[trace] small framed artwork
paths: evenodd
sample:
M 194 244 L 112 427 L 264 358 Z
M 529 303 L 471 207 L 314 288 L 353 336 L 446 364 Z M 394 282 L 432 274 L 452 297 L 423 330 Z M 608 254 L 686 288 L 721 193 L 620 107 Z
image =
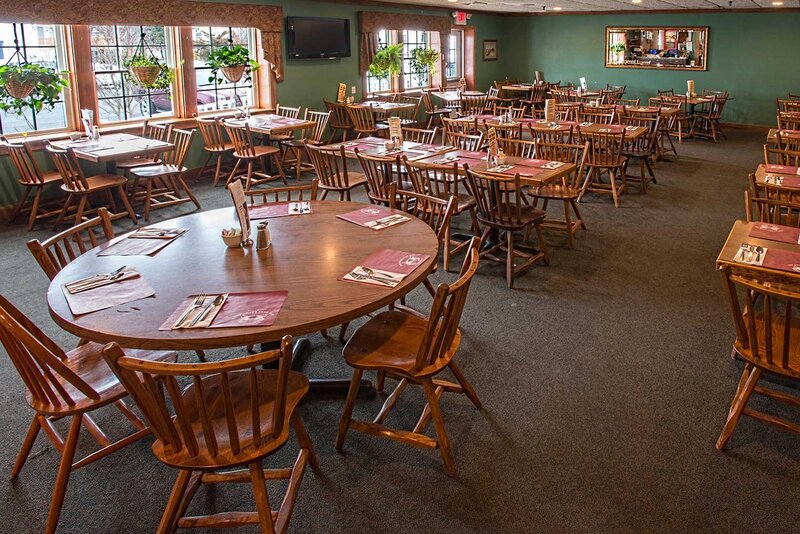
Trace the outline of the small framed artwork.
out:
M 483 61 L 494 61 L 498 60 L 498 40 L 483 40 Z

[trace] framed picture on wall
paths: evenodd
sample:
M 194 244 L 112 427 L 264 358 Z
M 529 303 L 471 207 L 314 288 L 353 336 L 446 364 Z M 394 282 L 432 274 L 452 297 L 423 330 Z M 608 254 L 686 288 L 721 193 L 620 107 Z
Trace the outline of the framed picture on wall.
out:
M 483 61 L 494 61 L 498 60 L 498 40 L 483 40 Z

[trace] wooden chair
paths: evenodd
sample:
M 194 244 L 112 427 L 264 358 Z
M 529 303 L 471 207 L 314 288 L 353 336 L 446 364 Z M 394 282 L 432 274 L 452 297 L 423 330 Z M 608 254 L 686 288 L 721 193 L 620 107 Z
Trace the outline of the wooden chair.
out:
M 747 406 L 751 396 L 755 393 L 794 407 L 800 405 L 800 398 L 792 394 L 757 385 L 763 371 L 791 382 L 800 381 L 800 352 L 797 340 L 800 333 L 800 321 L 797 316 L 800 300 L 800 295 L 797 291 L 798 278 L 796 274 L 768 271 L 755 267 L 740 265 L 726 265 L 720 271 L 732 313 L 736 336 L 733 346 L 734 353 L 746 363 L 724 425 L 716 444 L 717 450 L 723 450 L 730 439 L 742 415 L 757 419 L 784 430 L 800 433 L 800 425 L 775 415 L 770 415 Z
M 283 171 L 279 148 L 274 146 L 258 145 L 254 143 L 249 124 L 245 123 L 243 127 L 225 122 L 224 126 L 234 146 L 233 156 L 237 160 L 233 171 L 227 181 L 226 186 L 237 177 L 236 172 L 243 161 L 247 166 L 245 178 L 245 189 L 250 190 L 253 185 L 258 185 L 279 179 L 283 181 L 284 185 L 288 185 Z M 274 167 L 277 171 L 277 175 L 266 173 L 265 158 L 271 158 Z M 254 171 L 256 161 L 260 162 L 262 169 L 261 173 Z
M 782 143 L 778 143 L 776 147 L 771 147 L 768 145 L 764 145 L 764 160 L 765 164 L 774 164 L 799 167 L 800 165 L 800 146 L 790 147 L 786 146 Z
M 8 155 L 17 173 L 17 181 L 23 190 L 8 220 L 12 223 L 22 211 L 29 211 L 28 224 L 27 228 L 30 231 L 38 220 L 51 217 L 60 213 L 62 205 L 50 210 L 43 211 L 42 192 L 54 185 L 63 183 L 59 171 L 42 171 L 35 159 L 34 153 L 29 143 L 11 143 L 4 136 L 0 136 L 0 146 Z M 26 204 L 32 191 L 34 194 L 30 204 Z M 60 204 L 64 199 L 60 198 L 57 203 Z
M 337 148 L 322 146 L 306 145 L 306 150 L 319 182 L 319 188 L 323 191 L 321 199 L 325 199 L 329 192 L 337 192 L 341 201 L 351 201 L 351 191 L 358 187 L 363 187 L 367 192 L 367 178 L 361 173 L 348 171 L 344 145 Z
M 49 143 L 45 143 L 45 148 L 50 154 L 56 167 L 61 175 L 63 183 L 60 188 L 67 194 L 67 198 L 55 222 L 55 229 L 61 225 L 73 204 L 78 200 L 74 218 L 76 224 L 82 221 L 84 213 L 88 207 L 88 197 L 93 194 L 103 193 L 109 205 L 114 211 L 112 218 L 117 219 L 127 215 L 135 225 L 139 223 L 125 192 L 126 178 L 122 176 L 110 174 L 103 174 L 86 177 L 74 153 L 72 148 L 60 149 Z M 126 213 L 116 213 L 116 205 L 111 191 L 117 191 Z
M 653 163 L 658 153 L 659 144 L 660 111 L 640 111 L 626 110 L 622 117 L 622 123 L 626 126 L 643 127 L 647 129 L 647 134 L 634 139 L 629 139 L 623 148 L 623 155 L 626 159 L 625 164 L 625 172 L 628 181 L 637 182 L 641 185 L 642 192 L 647 194 L 647 186 L 650 181 L 657 183 L 653 167 Z M 634 160 L 638 160 L 639 166 L 639 175 L 628 175 L 628 165 Z
M 776 135 L 776 140 L 775 145 L 777 150 L 788 152 L 800 152 L 800 138 L 795 137 L 790 135 L 785 135 L 782 130 L 777 130 Z
M 554 143 L 567 143 L 571 142 L 573 135 L 573 127 L 571 126 L 566 130 L 537 129 L 528 123 L 527 127 L 530 138 L 541 142 Z
M 471 194 L 475 200 L 478 220 L 485 228 L 481 236 L 481 257 L 485 257 L 492 261 L 506 264 L 506 276 L 508 288 L 513 288 L 513 279 L 540 260 L 549 266 L 549 257 L 541 229 L 541 225 L 547 213 L 534 207 L 524 204 L 519 173 L 512 177 L 477 173 L 470 170 L 467 165 L 467 184 Z M 531 224 L 536 231 L 539 243 L 539 251 L 533 253 L 517 249 L 514 244 L 514 232 L 526 232 Z M 492 231 L 506 234 L 505 238 L 483 249 Z M 505 252 L 505 258 L 496 255 L 497 251 Z M 521 264 L 514 264 L 517 257 L 522 259 Z
M 299 119 L 301 110 L 301 107 L 288 107 L 277 104 L 275 114 L 284 117 L 292 119 Z M 294 139 L 294 132 L 289 133 L 269 134 L 268 138 L 269 142 L 273 142 L 279 144 L 288 140 Z
M 664 144 L 665 139 L 669 143 L 671 151 L 677 156 L 677 151 L 671 137 L 677 137 L 679 144 L 682 144 L 683 137 L 690 132 L 691 128 L 690 122 L 686 110 L 686 100 L 680 97 L 664 96 L 657 105 L 667 109 L 678 109 L 677 113 L 673 115 L 666 121 L 662 120 L 663 135 L 661 137 L 662 154 L 666 148 Z
M 99 208 L 95 218 L 80 223 L 41 242 L 37 239 L 29 240 L 27 245 L 35 259 L 47 276 L 51 280 L 69 263 L 89 250 L 115 237 L 110 216 L 106 208 Z
M 657 90 L 658 95 L 661 96 L 675 96 L 674 88 L 669 88 L 671 89 Z
M 358 139 L 364 136 L 378 136 L 382 133 L 388 131 L 388 125 L 376 123 L 375 114 L 372 106 L 366 105 L 352 105 L 347 107 L 348 114 L 353 125 L 353 129 Z
M 389 206 L 391 201 L 391 185 L 394 184 L 398 190 L 413 190 L 413 186 L 410 182 L 403 180 L 402 165 L 400 156 L 393 157 L 364 155 L 355 149 L 356 155 L 367 181 L 367 193 L 370 203 Z
M 454 216 L 458 216 L 466 212 L 470 214 L 471 226 L 471 231 L 477 234 L 480 230 L 475 211 L 476 203 L 465 186 L 461 183 L 464 179 L 459 173 L 459 166 L 457 162 L 447 165 L 443 164 L 429 163 L 419 161 L 415 162 L 410 161 L 405 158 L 404 163 L 415 192 L 435 197 L 442 200 L 454 199 Z M 469 239 L 456 239 L 452 232 L 452 228 L 449 224 L 442 241 L 443 245 L 443 264 L 445 271 L 449 271 L 451 259 L 456 255 L 465 250 L 469 243 Z
M 702 94 L 703 97 L 712 97 L 714 96 L 720 98 L 726 98 L 730 95 L 727 90 L 717 90 L 703 89 Z
M 717 143 L 717 135 L 721 135 L 727 139 L 727 137 L 722 130 L 720 123 L 723 113 L 724 107 L 727 101 L 727 95 L 723 96 L 718 96 L 715 94 L 711 94 L 711 100 L 707 109 L 696 112 L 693 116 L 692 121 L 692 131 L 694 135 L 711 139 Z
M 419 111 L 422 104 L 423 96 L 412 96 L 399 96 L 395 101 L 399 103 L 414 105 L 412 108 L 402 109 L 398 109 L 395 115 L 401 119 L 401 125 L 406 126 L 415 127 L 421 123 L 418 119 Z
M 96 461 L 148 435 L 150 430 L 123 401 L 128 394 L 101 357 L 101 344 L 87 343 L 66 353 L 8 300 L 0 295 L 0 340 L 26 387 L 27 401 L 35 413 L 11 471 L 11 479 L 17 479 L 42 428 L 61 456 L 44 532 L 55 533 L 71 472 Z M 135 426 L 135 432 L 112 443 L 88 413 L 113 404 Z M 76 461 L 75 454 L 82 427 L 85 427 L 92 439 L 99 445 L 99 449 Z M 178 355 L 174 352 L 160 352 L 128 350 L 126 354 L 154 362 L 174 362 Z M 69 429 L 65 440 L 52 422 L 61 419 L 69 420 Z
M 144 206 L 143 215 L 145 221 L 149 220 L 150 210 L 192 202 L 199 210 L 202 206 L 187 184 L 184 178 L 184 172 L 188 169 L 183 165 L 191 147 L 195 131 L 181 130 L 176 129 L 171 131 L 168 141 L 176 146 L 174 150 L 164 153 L 160 164 L 132 168 L 129 173 L 133 176 L 132 195 L 133 202 L 141 198 Z M 154 183 L 160 183 L 163 187 L 157 191 L 153 189 Z M 139 187 L 144 180 L 144 192 L 139 194 Z M 185 193 L 186 197 L 181 197 L 181 190 Z
M 524 107 L 503 106 L 495 103 L 492 112 L 495 116 L 505 115 L 507 112 L 512 118 L 516 119 L 523 118 L 525 114 L 526 108 Z
M 128 390 L 153 429 L 155 441 L 151 449 L 157 460 L 179 471 L 158 528 L 158 533 L 173 533 L 179 528 L 226 528 L 245 525 L 257 525 L 263 533 L 286 533 L 302 478 L 307 464 L 317 471 L 319 463 L 310 438 L 296 409 L 309 389 L 309 382 L 305 375 L 290 370 L 292 354 L 292 337 L 285 336 L 280 349 L 219 362 L 195 364 L 174 364 L 156 363 L 125 354 L 114 342 L 103 349 L 103 356 Z M 187 516 L 186 511 L 200 484 L 251 483 L 257 512 L 223 512 L 207 515 Z M 293 467 L 281 469 L 263 469 L 262 461 L 288 443 L 290 426 L 294 429 L 300 448 Z M 288 480 L 285 496 L 279 509 L 272 512 L 265 480 Z M 262 365 L 278 361 L 278 369 L 261 369 Z
M 166 142 L 168 139 L 173 126 L 170 124 L 153 124 L 147 118 L 142 125 L 141 136 L 149 139 Z M 137 156 L 130 159 L 116 162 L 115 165 L 117 170 L 122 170 L 126 176 L 130 169 L 141 166 L 159 164 L 161 156 L 156 156 Z
M 792 100 L 800 100 L 800 94 L 796 94 L 788 93 L 787 95 L 787 99 Z
M 483 148 L 484 136 L 482 132 L 477 134 L 477 135 L 454 132 L 446 132 L 446 144 L 454 147 L 459 150 L 474 151 L 479 151 Z
M 354 370 L 347 398 L 337 432 L 336 448 L 341 451 L 349 429 L 375 436 L 384 437 L 419 447 L 440 451 L 448 475 L 455 476 L 455 466 L 439 403 L 440 396 L 445 392 L 464 393 L 479 410 L 482 406 L 474 389 L 453 360 L 459 346 L 461 335 L 458 327 L 471 282 L 479 263 L 478 240 L 473 238 L 458 279 L 452 285 L 440 284 L 436 289 L 434 300 L 428 317 L 419 317 L 415 314 L 399 310 L 392 310 L 380 313 L 358 329 L 349 340 L 343 350 L 344 359 Z M 372 422 L 353 420 L 352 415 L 362 375 L 366 371 L 378 371 L 400 381 Z M 428 402 L 412 432 L 398 431 L 383 424 L 396 403 L 399 396 L 409 384 L 421 384 Z M 448 368 L 455 378 L 456 382 L 434 378 Z M 436 440 L 423 433 L 432 418 L 436 432 Z
M 437 125 L 437 121 L 441 125 L 441 118 L 450 115 L 455 110 L 448 108 L 438 108 L 434 103 L 429 90 L 423 88 L 422 93 L 422 100 L 427 118 L 425 127 L 429 129 L 432 127 Z
M 638 107 L 640 104 L 640 98 L 634 99 L 610 98 L 608 103 L 612 105 L 618 106 L 633 107 Z
M 794 99 L 776 99 L 776 109 L 778 113 L 782 112 L 793 113 L 800 113 L 800 100 Z
M 331 113 L 329 124 L 331 132 L 328 142 L 332 142 L 339 132 L 341 135 L 341 142 L 347 141 L 348 132 L 352 129 L 353 125 L 350 118 L 347 105 L 342 103 L 330 102 L 324 99 L 323 101 L 327 111 Z
M 625 93 L 627 86 L 625 85 L 617 85 L 607 84 L 606 91 L 614 91 L 620 93 L 621 96 Z
M 443 125 L 443 138 L 446 143 L 446 137 L 451 133 L 456 133 L 475 134 L 479 131 L 477 118 L 469 119 L 471 120 L 463 119 L 459 120 L 442 117 L 441 121 Z
M 613 106 L 583 106 L 577 110 L 577 122 L 588 122 L 598 124 L 613 124 L 616 119 L 616 108 Z
M 550 90 L 551 95 L 556 99 L 556 103 L 562 103 L 577 102 L 577 97 L 573 90 L 568 89 L 552 88 Z
M 216 157 L 216 163 L 213 186 L 218 186 L 221 174 L 221 168 L 224 156 L 232 153 L 234 149 L 232 142 L 226 139 L 222 125 L 219 118 L 202 118 L 197 116 L 197 114 L 193 114 L 203 141 L 203 150 L 208 152 L 208 156 L 197 176 L 201 177 L 204 173 L 212 158 Z
M 484 119 L 481 124 L 480 128 L 482 132 L 488 132 L 489 128 L 494 128 L 498 139 L 520 139 L 522 136 L 522 129 L 523 125 L 522 123 L 504 124 L 499 124 L 492 126 L 488 126 L 485 119 Z
M 474 116 L 482 113 L 486 107 L 488 99 L 486 94 L 476 95 L 466 94 L 462 94 L 461 105 L 461 114 L 464 116 Z
M 250 198 L 250 205 L 270 203 L 280 203 L 306 201 L 313 201 L 317 200 L 318 194 L 319 180 L 315 178 L 311 183 L 307 184 L 273 188 L 250 191 L 245 191 L 245 196 Z
M 305 120 L 314 122 L 315 127 L 304 130 L 302 138 L 296 139 L 292 138 L 281 141 L 281 147 L 283 151 L 282 159 L 284 166 L 292 164 L 295 168 L 295 179 L 299 180 L 303 169 L 313 170 L 313 165 L 303 162 L 303 156 L 306 152 L 305 145 L 322 145 L 324 136 L 330 117 L 330 112 L 319 112 L 306 109 L 304 119 Z M 291 153 L 291 157 L 287 158 L 287 153 Z
M 541 225 L 546 228 L 552 228 L 566 233 L 569 249 L 572 250 L 574 246 L 574 236 L 578 230 L 587 228 L 578 208 L 578 201 L 581 184 L 584 174 L 585 157 L 589 149 L 587 144 L 573 144 L 536 142 L 536 158 L 554 161 L 567 162 L 575 164 L 576 170 L 558 184 L 551 184 L 529 189 L 528 193 L 534 200 L 534 206 L 537 206 L 539 199 L 543 201 L 542 210 L 546 212 L 550 201 L 559 201 L 563 203 L 564 216 L 563 220 L 552 219 L 548 216 Z
M 777 120 L 778 128 L 782 130 L 800 130 L 800 113 L 796 112 L 779 112 L 777 116 Z
M 526 158 L 536 158 L 535 154 L 536 140 L 528 140 L 508 138 L 498 138 L 498 144 L 499 146 L 507 156 Z
M 800 195 L 791 191 L 773 184 L 758 183 L 754 174 L 750 173 L 749 178 L 749 189 L 746 199 L 746 213 L 748 221 L 757 221 L 787 226 L 800 227 Z
M 619 196 L 624 192 L 626 185 L 626 178 L 624 170 L 625 159 L 621 152 L 625 144 L 625 131 L 617 133 L 592 133 L 578 132 L 581 144 L 589 143 L 589 149 L 586 160 L 586 165 L 588 169 L 588 173 L 581 189 L 578 201 L 580 202 L 587 191 L 591 191 L 612 194 L 615 207 L 619 207 Z M 607 184 L 602 181 L 603 174 L 608 175 L 609 182 Z
M 564 102 L 566 103 L 555 103 L 555 111 L 557 119 L 563 121 L 575 121 L 578 119 L 577 115 L 579 110 L 581 109 L 581 105 L 578 103 Z
M 416 128 L 402 127 L 403 139 L 407 141 L 425 144 L 434 144 L 438 130 L 437 126 L 432 129 L 420 129 Z
M 521 101 L 527 108 L 532 116 L 533 110 L 543 110 L 547 96 L 548 86 L 543 83 L 538 83 L 533 85 L 527 99 Z

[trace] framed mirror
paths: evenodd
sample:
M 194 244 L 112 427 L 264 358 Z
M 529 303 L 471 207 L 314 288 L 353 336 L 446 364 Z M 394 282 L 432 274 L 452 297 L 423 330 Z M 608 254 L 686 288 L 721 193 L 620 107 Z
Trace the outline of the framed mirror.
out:
M 707 70 L 707 55 L 708 27 L 606 27 L 606 39 L 605 68 L 633 68 L 683 70 Z

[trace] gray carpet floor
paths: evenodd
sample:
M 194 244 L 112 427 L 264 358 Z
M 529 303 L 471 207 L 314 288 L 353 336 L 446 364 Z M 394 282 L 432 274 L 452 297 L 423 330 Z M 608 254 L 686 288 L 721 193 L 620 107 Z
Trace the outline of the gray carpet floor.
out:
M 713 448 L 738 380 L 739 366 L 729 358 L 734 331 L 714 263 L 733 221 L 743 216 L 743 196 L 747 175 L 761 159 L 763 132 L 730 131 L 728 140 L 717 144 L 689 141 L 679 147 L 680 158 L 657 164 L 658 182 L 646 196 L 634 191 L 624 196 L 618 210 L 606 195 L 587 198 L 582 206 L 589 229 L 569 251 L 561 235 L 547 234 L 553 264 L 536 267 L 518 279 L 515 290 L 507 290 L 502 265 L 481 265 L 462 318 L 463 340 L 457 359 L 485 404 L 478 412 L 464 396 L 445 395 L 442 404 L 458 471 L 456 479 L 445 475 L 438 454 L 350 432 L 342 455 L 332 447 L 343 399 L 311 400 L 300 408 L 321 459 L 321 471 L 305 473 L 291 524 L 291 532 L 682 532 L 796 532 L 796 504 L 800 495 L 800 438 L 745 418 L 723 454 Z M 60 533 L 154 532 L 176 472 L 154 460 L 146 440 L 72 474 L 60 523 Z M 41 532 L 60 455 L 42 435 L 18 481 L 9 481 L 9 473 L 32 413 L 25 402 L 23 386 L 7 357 L 0 353 L 0 471 L 0 529 L 6 532 Z M 26 249 L 26 239 L 51 235 L 49 229 L 27 233 L 21 225 L 0 227 L 0 290 L 66 348 L 76 342 L 51 322 L 43 299 L 48 282 Z M 249 484 L 201 489 L 190 509 L 199 512 L 253 508 Z M 349 376 L 338 342 L 313 334 L 307 373 L 317 376 Z M 403 428 L 412 427 L 423 405 L 421 391 L 405 392 L 389 422 Z M 195 186 L 205 209 L 229 205 L 227 192 L 202 183 Z M 109 409 L 96 419 L 117 437 L 128 430 Z M 270 466 L 286 466 L 297 452 L 295 441 L 266 462 Z M 383 398 L 358 402 L 356 417 L 374 416 Z M 155 213 L 158 220 L 191 211 L 186 205 Z M 430 300 L 419 290 L 409 300 L 423 310 Z M 244 354 L 244 350 L 212 352 L 214 359 Z M 784 411 L 756 398 L 755 407 Z M 282 484 L 273 484 L 273 505 L 277 503 Z M 81 451 L 89 451 L 90 441 L 82 440 Z

